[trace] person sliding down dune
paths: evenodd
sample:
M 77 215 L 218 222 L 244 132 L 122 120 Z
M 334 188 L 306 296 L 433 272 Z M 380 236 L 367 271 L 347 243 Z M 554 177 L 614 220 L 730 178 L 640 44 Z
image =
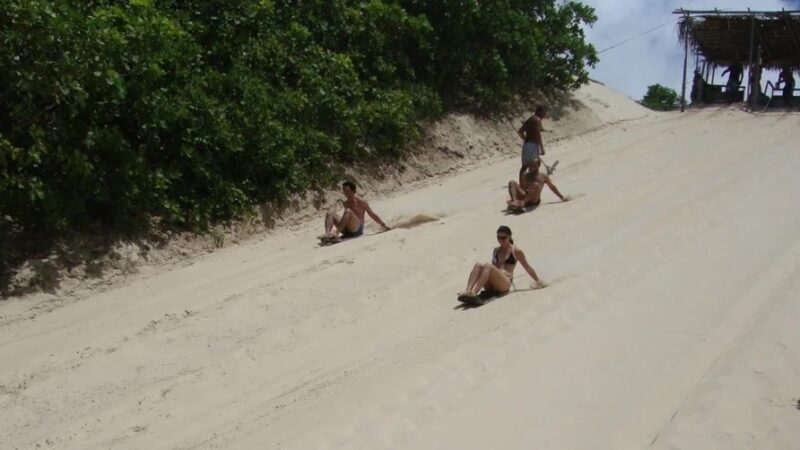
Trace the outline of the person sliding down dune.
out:
M 341 216 L 337 215 L 334 211 L 330 211 L 326 214 L 325 221 L 325 234 L 319 237 L 321 240 L 334 242 L 340 239 L 339 234 L 344 239 L 359 237 L 363 234 L 365 217 L 365 213 L 386 230 L 392 229 L 383 222 L 379 216 L 373 211 L 367 201 L 362 199 L 356 195 L 356 184 L 350 181 L 345 181 L 342 185 L 342 191 L 345 197 L 343 201 L 344 210 Z
M 528 166 L 522 177 L 523 184 L 518 183 L 514 180 L 509 181 L 508 188 L 510 199 L 507 203 L 509 210 L 518 210 L 527 207 L 533 207 L 538 206 L 541 202 L 541 195 L 544 185 L 547 185 L 554 194 L 562 201 L 568 201 L 569 197 L 562 195 L 549 176 L 539 172 L 540 159 L 536 159 L 528 165 Z
M 528 262 L 523 251 L 515 246 L 510 228 L 506 226 L 500 226 L 497 231 L 497 238 L 499 245 L 493 250 L 492 263 L 476 263 L 469 277 L 466 290 L 458 295 L 460 300 L 477 297 L 482 289 L 497 294 L 504 294 L 510 291 L 514 270 L 518 261 L 536 283 L 535 288 L 541 288 L 546 286 Z

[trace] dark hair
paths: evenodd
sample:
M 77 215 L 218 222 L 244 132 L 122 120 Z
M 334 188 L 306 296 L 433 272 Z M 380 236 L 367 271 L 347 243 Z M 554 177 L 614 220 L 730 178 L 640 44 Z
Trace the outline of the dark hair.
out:
M 509 242 L 514 245 L 514 241 L 512 237 L 511 239 L 512 234 L 511 230 L 508 226 L 502 225 L 497 229 L 496 233 L 503 233 L 508 235 L 509 237 Z
M 356 192 L 356 185 L 354 182 L 350 181 L 345 181 L 342 183 L 342 187 L 347 187 L 353 191 L 354 192 Z
M 548 111 L 548 107 L 543 105 L 537 105 L 535 112 L 536 114 L 540 114 L 544 113 Z

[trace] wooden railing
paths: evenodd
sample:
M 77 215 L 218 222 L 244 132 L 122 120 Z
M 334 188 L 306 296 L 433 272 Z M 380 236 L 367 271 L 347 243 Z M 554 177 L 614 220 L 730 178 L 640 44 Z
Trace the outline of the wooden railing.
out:
M 778 91 L 780 92 L 780 97 L 783 97 L 783 87 L 779 88 L 774 84 L 770 81 L 768 81 L 765 88 L 765 93 L 769 91 L 769 99 L 766 104 L 763 110 L 767 109 L 772 101 L 776 97 L 775 92 Z M 800 88 L 795 88 L 794 87 L 792 97 L 795 98 L 799 96 L 795 93 L 800 93 Z

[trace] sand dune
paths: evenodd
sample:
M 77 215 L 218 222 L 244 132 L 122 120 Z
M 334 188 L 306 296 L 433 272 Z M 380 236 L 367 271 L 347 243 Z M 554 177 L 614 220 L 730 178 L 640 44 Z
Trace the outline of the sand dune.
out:
M 550 158 L 562 161 L 554 181 L 575 200 L 561 204 L 548 192 L 541 207 L 529 214 L 504 217 L 505 183 L 516 173 L 518 161 L 512 158 L 374 203 L 373 208 L 399 226 L 391 232 L 375 234 L 329 247 L 316 247 L 321 222 L 225 250 L 180 267 L 0 328 L 0 434 L 3 448 L 80 448 L 485 449 L 793 449 L 800 440 L 800 326 L 800 133 L 800 115 L 752 115 L 728 108 L 675 114 L 649 115 L 624 97 L 593 84 L 579 94 L 586 113 L 608 125 L 548 146 Z M 525 291 L 529 282 L 518 271 L 517 292 L 477 309 L 461 310 L 454 294 L 462 289 L 472 262 L 489 260 L 497 225 L 510 225 L 517 243 L 551 287 Z M 21 302 L 6 302 L 0 309 L 22 310 Z

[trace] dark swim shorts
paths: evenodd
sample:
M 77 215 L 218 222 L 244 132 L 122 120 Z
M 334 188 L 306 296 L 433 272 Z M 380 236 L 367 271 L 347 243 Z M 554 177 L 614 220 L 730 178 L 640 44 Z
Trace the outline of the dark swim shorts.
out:
M 358 237 L 362 235 L 363 235 L 363 231 L 364 225 L 365 224 L 361 223 L 358 228 L 355 232 L 352 232 L 347 229 L 343 230 L 342 233 L 342 238 L 346 239 Z

